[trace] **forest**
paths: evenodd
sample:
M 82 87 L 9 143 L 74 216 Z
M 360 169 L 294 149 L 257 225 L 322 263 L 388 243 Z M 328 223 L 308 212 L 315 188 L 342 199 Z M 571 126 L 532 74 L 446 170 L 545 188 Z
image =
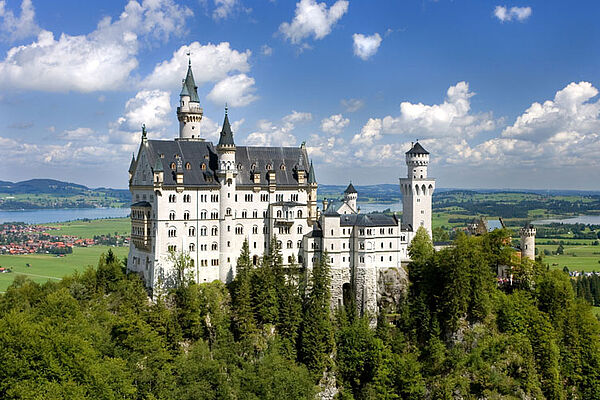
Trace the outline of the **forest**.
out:
M 597 301 L 597 281 L 574 285 L 564 271 L 547 271 L 540 262 L 516 261 L 506 244 L 508 232 L 501 230 L 477 238 L 458 233 L 451 247 L 436 252 L 426 232 L 421 228 L 410 246 L 409 285 L 400 303 L 375 315 L 358 315 L 350 297 L 341 308 L 330 308 L 330 279 L 326 253 L 310 272 L 298 268 L 284 269 L 279 249 L 274 247 L 264 255 L 258 267 L 253 267 L 246 242 L 237 264 L 237 276 L 228 286 L 219 282 L 196 284 L 189 277 L 189 263 L 184 253 L 176 257 L 178 287 L 158 293 L 151 302 L 138 275 L 125 273 L 124 263 L 110 252 L 100 257 L 97 267 L 66 277 L 62 281 L 39 284 L 19 276 L 0 299 L 0 399 L 312 399 L 316 397 L 334 399 L 600 399 L 600 324 L 588 303 Z M 512 285 L 498 286 L 494 269 L 501 264 L 514 264 L 515 279 Z

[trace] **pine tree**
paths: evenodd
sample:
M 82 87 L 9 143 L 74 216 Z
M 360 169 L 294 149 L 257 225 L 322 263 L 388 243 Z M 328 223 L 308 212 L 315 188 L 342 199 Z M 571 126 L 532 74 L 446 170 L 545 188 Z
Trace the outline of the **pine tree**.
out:
M 256 323 L 252 307 L 252 300 L 251 281 L 253 272 L 247 238 L 243 244 L 241 254 L 237 261 L 237 273 L 232 285 L 233 296 L 232 301 L 233 317 L 236 336 L 242 340 L 249 338 L 256 332 Z

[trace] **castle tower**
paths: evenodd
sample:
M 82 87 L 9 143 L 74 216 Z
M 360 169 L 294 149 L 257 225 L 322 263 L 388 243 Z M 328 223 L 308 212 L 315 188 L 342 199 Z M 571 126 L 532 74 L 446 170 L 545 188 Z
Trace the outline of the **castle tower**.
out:
M 411 225 L 414 232 L 422 225 L 427 231 L 431 237 L 432 233 L 432 198 L 435 188 L 435 179 L 428 178 L 427 174 L 429 161 L 429 154 L 422 146 L 419 142 L 415 142 L 409 151 L 405 153 L 408 172 L 407 178 L 400 178 L 400 186 L 402 194 L 403 208 L 403 214 L 402 219 L 404 224 Z
M 199 99 L 191 67 L 191 59 L 189 60 L 186 78 L 182 81 L 182 89 L 180 95 L 180 104 L 177 108 L 177 115 L 179 122 L 179 139 L 188 140 L 192 139 L 199 140 L 205 140 L 200 138 L 200 124 L 203 114 L 203 109 L 200 108 Z
M 534 226 L 530 224 L 526 224 L 520 231 L 521 243 L 521 258 L 528 258 L 532 260 L 536 259 L 535 258 L 535 242 L 536 230 Z
M 311 160 L 308 176 L 308 180 L 307 180 L 309 188 L 308 191 L 308 204 L 309 222 L 316 222 L 317 218 L 317 187 L 318 187 L 312 162 Z
M 350 183 L 344 192 L 344 202 L 350 206 L 354 212 L 357 212 L 357 200 L 358 194 L 352 183 Z
M 233 278 L 235 274 L 235 267 L 238 254 L 235 254 L 234 248 L 235 232 L 235 213 L 234 215 L 235 205 L 236 179 L 238 173 L 235 158 L 236 149 L 226 107 L 224 121 L 217 148 L 219 163 L 217 175 L 221 185 L 220 190 L 220 248 L 219 271 L 219 279 L 223 282 L 230 282 Z

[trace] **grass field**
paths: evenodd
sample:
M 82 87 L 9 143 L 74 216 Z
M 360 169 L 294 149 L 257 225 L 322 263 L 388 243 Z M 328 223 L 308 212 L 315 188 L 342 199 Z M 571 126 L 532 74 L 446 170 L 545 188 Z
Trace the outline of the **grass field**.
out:
M 129 248 L 125 247 L 92 246 L 87 248 L 79 247 L 75 247 L 72 254 L 62 257 L 58 257 L 48 254 L 18 255 L 0 255 L 0 266 L 11 269 L 13 273 L 4 273 L 0 274 L 0 292 L 4 292 L 18 274 L 25 275 L 34 281 L 41 283 L 51 280 L 60 280 L 63 276 L 71 274 L 75 271 L 81 271 L 85 270 L 87 266 L 91 265 L 95 267 L 101 254 L 107 252 L 110 247 L 114 254 L 120 258 L 127 256 Z M 25 265 L 29 263 L 31 267 Z
M 129 218 L 117 218 L 113 219 L 101 219 L 84 221 L 82 220 L 58 223 L 50 224 L 46 224 L 49 226 L 55 226 L 60 228 L 56 231 L 50 231 L 50 233 L 58 235 L 73 235 L 82 238 L 92 238 L 96 235 L 105 235 L 109 234 L 114 235 L 116 231 L 120 235 L 129 235 L 131 231 L 131 223 Z
M 600 246 L 580 245 L 572 245 L 566 244 L 564 247 L 564 254 L 560 255 L 555 255 L 543 256 L 543 262 L 549 264 L 551 269 L 562 269 L 566 266 L 571 271 L 600 271 Z M 540 245 L 536 247 L 541 251 L 545 249 L 552 251 L 556 251 L 557 247 L 556 245 Z

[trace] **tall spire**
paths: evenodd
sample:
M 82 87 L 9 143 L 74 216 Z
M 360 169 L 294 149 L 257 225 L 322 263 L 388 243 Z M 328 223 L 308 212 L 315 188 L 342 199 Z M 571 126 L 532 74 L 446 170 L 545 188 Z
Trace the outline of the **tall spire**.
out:
M 308 183 L 310 184 L 314 184 L 316 183 L 316 179 L 312 161 L 311 161 L 309 170 L 308 179 Z
M 132 159 L 130 164 L 129 171 L 131 174 L 134 171 L 135 167 L 135 157 L 133 153 L 132 154 Z
M 194 79 L 191 64 L 191 58 L 189 58 L 188 64 L 188 68 L 185 80 L 184 79 L 180 96 L 190 96 L 190 101 L 199 103 L 199 99 L 197 91 L 197 87 Z
M 233 135 L 228 117 L 228 109 L 229 108 L 225 107 L 225 115 L 222 130 L 220 135 L 220 139 L 217 147 L 235 147 Z

